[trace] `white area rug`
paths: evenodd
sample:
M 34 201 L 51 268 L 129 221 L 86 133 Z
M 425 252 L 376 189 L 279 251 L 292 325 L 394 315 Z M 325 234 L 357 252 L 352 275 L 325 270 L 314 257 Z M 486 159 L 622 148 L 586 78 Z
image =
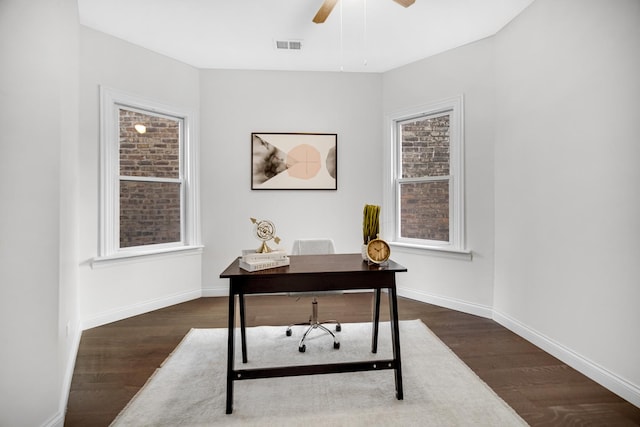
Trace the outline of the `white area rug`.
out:
M 348 426 L 519 426 L 528 425 L 419 320 L 400 322 L 404 393 L 404 401 L 395 399 L 394 370 L 235 381 L 234 414 L 225 415 L 226 389 L 226 329 L 193 329 L 143 388 L 113 422 L 113 426 Z M 380 326 L 378 355 L 370 353 L 371 323 L 343 324 L 340 350 L 333 350 L 333 340 L 317 331 L 313 332 L 305 353 L 299 353 L 297 346 L 304 327 L 295 327 L 293 337 L 286 337 L 284 327 L 263 327 L 247 328 L 248 364 L 241 364 L 239 333 L 236 343 L 236 369 L 297 364 L 327 363 L 392 358 L 389 323 L 384 321 Z

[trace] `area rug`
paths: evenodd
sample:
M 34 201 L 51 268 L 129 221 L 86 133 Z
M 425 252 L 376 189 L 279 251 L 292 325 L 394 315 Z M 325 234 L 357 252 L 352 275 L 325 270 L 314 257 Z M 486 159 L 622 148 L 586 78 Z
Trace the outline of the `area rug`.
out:
M 419 320 L 400 322 L 401 351 L 403 371 L 404 400 L 396 400 L 393 370 L 235 381 L 234 414 L 225 415 L 226 389 L 226 329 L 192 329 L 182 342 L 114 421 L 112 426 L 376 426 L 519 426 L 528 425 Z M 291 338 L 286 336 L 284 327 L 267 326 L 247 328 L 248 363 L 242 366 L 238 344 L 236 355 L 236 368 L 322 363 L 392 358 L 389 322 L 382 322 L 380 326 L 378 354 L 370 353 L 371 337 L 371 323 L 344 323 L 339 336 L 341 344 L 339 350 L 333 349 L 333 341 L 316 330 L 307 340 L 306 353 L 298 352 L 298 341 L 305 328 L 298 327 Z

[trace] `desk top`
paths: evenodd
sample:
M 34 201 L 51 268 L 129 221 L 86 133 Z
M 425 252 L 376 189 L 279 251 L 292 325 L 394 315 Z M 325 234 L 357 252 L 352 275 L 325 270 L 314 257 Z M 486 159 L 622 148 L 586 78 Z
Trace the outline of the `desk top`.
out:
M 229 278 L 241 276 L 286 276 L 312 274 L 355 273 L 378 272 L 382 271 L 393 272 L 407 272 L 405 267 L 391 260 L 383 265 L 369 264 L 363 260 L 361 254 L 331 254 L 329 255 L 304 255 L 290 256 L 290 265 L 253 272 L 249 272 L 244 270 L 239 267 L 239 258 L 233 261 L 220 275 L 221 278 Z

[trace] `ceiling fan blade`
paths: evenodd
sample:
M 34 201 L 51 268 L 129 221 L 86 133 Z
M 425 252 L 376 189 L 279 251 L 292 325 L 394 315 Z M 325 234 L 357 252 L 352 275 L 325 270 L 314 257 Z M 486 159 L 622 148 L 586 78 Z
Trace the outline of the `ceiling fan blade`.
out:
M 416 0 L 393 0 L 397 3 L 401 5 L 406 8 L 407 7 L 411 6 L 415 1 Z
M 324 1 L 320 8 L 313 19 L 313 23 L 324 23 L 327 18 L 336 4 L 338 0 L 324 0 Z

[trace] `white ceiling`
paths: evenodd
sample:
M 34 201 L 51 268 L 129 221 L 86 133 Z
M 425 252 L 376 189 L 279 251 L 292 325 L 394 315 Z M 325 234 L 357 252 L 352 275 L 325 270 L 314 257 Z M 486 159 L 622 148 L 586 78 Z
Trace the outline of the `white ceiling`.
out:
M 78 0 L 81 24 L 109 34 L 199 68 L 368 72 L 383 72 L 495 34 L 534 0 L 418 0 L 407 9 L 391 0 L 340 0 L 324 24 L 314 24 L 311 20 L 324 0 Z M 275 49 L 275 40 L 294 40 L 303 42 L 301 51 Z

